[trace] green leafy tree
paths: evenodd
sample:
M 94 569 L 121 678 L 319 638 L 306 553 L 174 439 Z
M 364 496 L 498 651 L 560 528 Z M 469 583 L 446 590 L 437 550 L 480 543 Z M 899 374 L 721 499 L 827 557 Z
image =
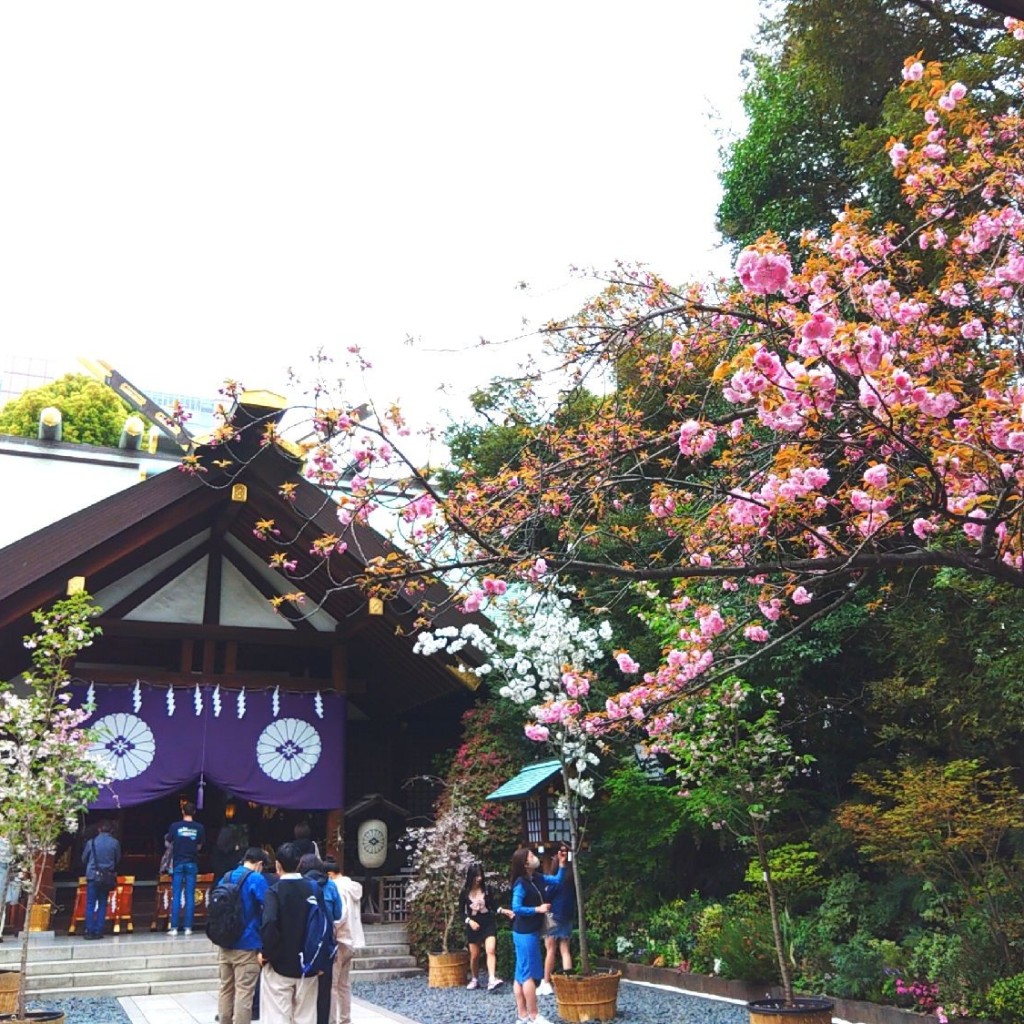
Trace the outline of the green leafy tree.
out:
M 871 206 L 880 221 L 907 218 L 887 165 L 878 158 L 880 147 L 906 117 L 906 107 L 897 90 L 904 59 L 911 54 L 945 62 L 950 77 L 987 92 L 992 106 L 1004 110 L 1009 101 L 1006 90 L 1009 48 L 997 38 L 1001 18 L 976 4 L 941 0 L 849 0 L 838 17 L 832 0 L 786 0 L 760 26 L 756 47 L 747 57 L 747 85 L 743 99 L 748 123 L 747 132 L 724 150 L 721 176 L 723 192 L 717 220 L 724 237 L 739 249 L 770 230 L 794 244 L 806 228 L 826 232 L 848 203 Z
M 67 374 L 54 382 L 27 391 L 0 409 L 0 433 L 24 437 L 37 437 L 40 410 L 50 406 L 58 408 L 62 415 L 62 441 L 101 446 L 117 447 L 127 415 L 131 414 L 130 408 L 101 382 L 82 374 Z

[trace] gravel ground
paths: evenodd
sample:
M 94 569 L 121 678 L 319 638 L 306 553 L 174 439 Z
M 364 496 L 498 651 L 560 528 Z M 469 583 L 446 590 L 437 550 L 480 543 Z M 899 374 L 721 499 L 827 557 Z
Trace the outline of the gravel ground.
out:
M 358 982 L 353 983 L 353 995 L 424 1024 L 513 1024 L 516 1016 L 511 984 L 507 982 L 498 991 L 429 988 L 424 977 L 394 980 L 382 983 Z M 749 1018 L 746 1006 L 623 981 L 619 988 L 617 1021 L 632 1024 L 746 1024 Z M 554 996 L 539 998 L 540 1015 L 558 1022 Z
M 378 983 L 356 982 L 352 988 L 355 996 L 424 1024 L 514 1024 L 515 1005 L 510 982 L 491 994 L 482 989 L 470 991 L 461 988 L 428 988 L 425 976 Z M 746 1006 L 623 981 L 619 988 L 617 1021 L 632 1024 L 746 1024 L 748 1017 Z M 62 1009 L 66 1016 L 66 1024 L 131 1024 L 115 998 L 103 997 L 76 997 L 29 1004 L 29 1009 Z M 554 1022 L 559 1020 L 555 1008 L 555 1000 L 553 996 L 539 998 L 540 1014 Z
M 52 1010 L 62 1010 L 65 1014 L 66 1024 L 130 1024 L 130 1019 L 124 1012 L 114 997 L 78 997 L 48 1000 L 41 1002 L 29 1000 L 27 1006 L 29 1010 L 47 1009 Z

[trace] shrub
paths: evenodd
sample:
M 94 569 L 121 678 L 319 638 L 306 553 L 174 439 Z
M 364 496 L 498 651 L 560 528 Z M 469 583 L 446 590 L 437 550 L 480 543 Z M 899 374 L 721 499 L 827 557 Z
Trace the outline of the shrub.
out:
M 601 956 L 617 957 L 621 955 L 616 943 L 617 937 L 631 934 L 634 930 L 634 925 L 637 908 L 635 887 L 632 881 L 619 875 L 605 875 L 596 879 L 587 896 L 587 922 L 589 943 L 594 953 Z
M 715 968 L 715 962 L 719 957 L 719 939 L 725 915 L 725 907 L 718 903 L 714 903 L 707 906 L 697 914 L 695 935 L 691 959 L 691 970 L 701 973 L 712 973 Z
M 984 1005 L 986 1015 L 999 1024 L 1024 1024 L 1024 972 L 1011 977 L 999 979 L 993 983 L 988 992 Z
M 724 977 L 759 983 L 778 983 L 779 971 L 769 911 L 753 893 L 739 893 L 732 896 L 727 903 L 718 939 L 718 955 L 721 960 L 721 973 Z
M 846 941 L 837 944 L 833 949 L 830 959 L 830 970 L 827 975 L 829 992 L 837 997 L 867 1000 L 880 1000 L 884 998 L 885 991 L 887 961 L 898 948 L 895 944 L 876 939 L 866 932 L 858 931 Z

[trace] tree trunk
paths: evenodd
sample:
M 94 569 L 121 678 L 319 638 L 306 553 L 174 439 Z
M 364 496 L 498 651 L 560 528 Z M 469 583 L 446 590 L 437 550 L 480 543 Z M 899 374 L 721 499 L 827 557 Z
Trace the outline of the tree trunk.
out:
M 584 976 L 590 973 L 589 945 L 587 939 L 584 894 L 581 873 L 579 869 L 580 841 L 580 834 L 576 812 L 569 783 L 568 769 L 563 761 L 562 770 L 563 789 L 567 800 L 573 864 L 573 876 L 577 907 L 577 921 L 579 933 L 580 971 Z
M 760 824 L 752 818 L 753 832 L 757 847 L 758 857 L 768 895 L 773 936 L 783 990 L 784 999 L 787 1005 L 792 1005 L 794 997 L 792 981 L 782 935 L 781 925 L 774 885 Z
M 24 920 L 21 935 L 21 947 L 20 972 L 16 1014 L 19 1019 L 24 1019 L 26 1015 L 27 971 L 31 917 L 34 906 L 38 882 L 37 877 L 39 870 L 34 856 L 27 858 L 29 867 L 29 882 Z

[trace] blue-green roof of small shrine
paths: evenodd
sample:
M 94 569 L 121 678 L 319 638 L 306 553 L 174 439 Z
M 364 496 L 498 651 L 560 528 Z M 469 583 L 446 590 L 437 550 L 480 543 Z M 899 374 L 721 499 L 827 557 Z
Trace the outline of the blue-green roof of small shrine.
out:
M 487 800 L 512 800 L 528 796 L 561 770 L 560 762 L 556 759 L 552 759 L 533 764 L 525 767 L 515 776 L 486 797 Z

